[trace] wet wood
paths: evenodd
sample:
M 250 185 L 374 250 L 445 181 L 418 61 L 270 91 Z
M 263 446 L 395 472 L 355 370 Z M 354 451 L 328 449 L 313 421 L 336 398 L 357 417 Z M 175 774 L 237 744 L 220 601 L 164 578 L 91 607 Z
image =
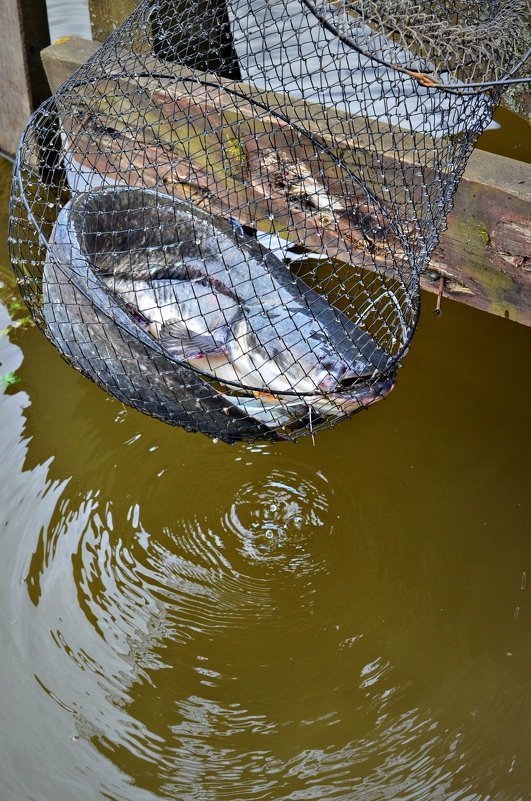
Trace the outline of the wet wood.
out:
M 351 260 L 368 268 L 373 266 L 361 228 L 340 213 L 345 211 L 344 200 L 334 196 L 327 185 L 320 183 L 319 194 L 323 208 L 316 205 L 311 209 L 290 201 L 298 188 L 302 200 L 317 192 L 314 178 L 310 189 L 303 188 L 306 177 L 311 175 L 308 159 L 292 156 L 288 132 L 285 139 L 277 133 L 274 149 L 269 136 L 262 149 L 260 138 L 239 135 L 240 139 L 232 138 L 226 122 L 217 124 L 216 112 L 204 113 L 204 105 L 200 115 L 193 115 L 197 137 L 184 139 L 185 146 L 170 150 L 157 144 L 149 137 L 130 136 L 130 130 L 115 128 L 109 133 L 109 118 L 76 113 L 72 117 L 62 115 L 68 146 L 73 155 L 82 153 L 82 165 L 115 181 L 122 181 L 134 186 L 146 186 L 170 193 L 184 199 L 192 199 L 197 205 L 214 213 L 235 218 L 242 224 L 269 232 L 273 229 L 293 243 L 320 250 L 324 246 L 330 257 Z M 256 147 L 241 164 L 233 155 L 251 141 Z M 290 184 L 278 178 L 282 175 L 282 157 L 285 172 L 294 171 Z M 276 164 L 266 165 L 268 153 L 274 154 Z M 190 121 L 186 120 L 173 129 L 177 138 L 181 126 Z M 198 120 L 206 124 L 198 131 Z M 358 251 L 354 255 L 348 245 Z M 358 208 L 364 202 L 360 197 Z
M 12 156 L 16 151 L 20 136 L 30 114 L 50 93 L 40 56 L 40 51 L 50 43 L 45 0 L 0 0 L 0 18 L 2 22 L 2 44 L 0 48 L 0 80 L 2 88 L 2 107 L 0 119 L 0 150 Z
M 304 233 L 304 244 L 313 248 L 324 245 L 331 256 L 346 255 L 340 243 L 353 236 L 365 248 L 367 231 L 343 218 L 344 207 L 334 205 L 351 192 L 353 204 L 363 204 L 354 187 L 338 179 L 332 155 L 322 152 L 316 166 L 315 151 L 275 114 L 264 114 L 262 103 L 282 114 L 287 111 L 344 159 L 356 144 L 356 161 L 365 158 L 369 167 L 373 158 L 370 145 L 376 131 L 384 145 L 385 169 L 399 169 L 412 175 L 416 165 L 396 161 L 397 136 L 407 148 L 407 135 L 384 127 L 380 122 L 351 118 L 338 112 L 279 94 L 251 92 L 260 105 L 245 101 L 235 105 L 230 89 L 245 92 L 246 84 L 224 81 L 225 88 L 206 89 L 201 83 L 184 80 L 197 74 L 173 63 L 169 79 L 145 80 L 140 93 L 127 84 L 115 88 L 122 97 L 118 106 L 113 103 L 108 81 L 91 84 L 90 92 L 79 91 L 80 112 L 68 134 L 99 162 L 97 168 L 114 170 L 117 177 L 129 176 L 132 158 L 140 181 L 152 186 L 169 187 L 177 196 L 188 197 L 218 213 L 228 213 L 251 225 L 273 213 L 274 226 L 280 236 L 289 219 L 291 231 L 297 223 L 294 193 L 304 194 L 305 182 L 314 180 L 312 191 L 306 191 L 306 209 L 300 220 L 300 231 Z M 455 197 L 454 209 L 421 283 L 424 288 L 437 293 L 443 276 L 444 294 L 473 306 L 531 325 L 531 288 L 529 220 L 531 203 L 531 166 L 476 150 L 472 155 Z M 67 57 L 61 45 L 49 48 L 42 55 L 51 80 L 65 79 L 75 57 L 72 51 Z M 155 127 L 158 142 L 138 136 Z M 318 197 L 314 211 L 308 216 L 308 197 Z M 370 234 L 375 218 L 373 208 L 365 224 Z M 99 142 L 94 132 L 109 138 Z M 268 153 L 281 161 L 273 164 Z M 183 81 L 174 78 L 179 70 Z M 101 156 L 100 144 L 107 155 Z
M 423 284 L 433 291 L 439 275 L 445 276 L 445 294 L 479 308 L 531 326 L 531 240 L 529 223 L 531 208 L 531 166 L 503 157 L 475 151 L 470 158 L 465 175 L 455 196 L 454 208 L 448 219 L 448 230 L 441 237 L 440 244 L 433 254 Z
M 508 91 L 502 98 L 502 103 L 506 108 L 515 113 L 527 122 L 531 122 L 531 95 L 526 89 L 528 85 L 527 82 L 516 86 Z

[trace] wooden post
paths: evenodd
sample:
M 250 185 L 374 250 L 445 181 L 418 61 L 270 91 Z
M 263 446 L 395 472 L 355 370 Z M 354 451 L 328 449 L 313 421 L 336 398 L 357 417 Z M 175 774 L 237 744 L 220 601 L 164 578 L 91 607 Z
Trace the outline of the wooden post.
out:
M 104 41 L 138 6 L 140 0 L 89 0 L 88 4 L 93 38 L 97 41 Z
M 3 30 L 0 51 L 0 84 L 2 88 L 2 102 L 0 116 L 0 150 L 11 155 L 15 153 L 21 133 L 31 112 L 50 94 L 49 87 L 40 57 L 41 50 L 50 44 L 47 14 L 45 0 L 0 0 L 0 14 Z
M 182 64 L 207 72 L 221 74 L 224 78 L 241 79 L 238 59 L 233 46 L 229 18 L 225 0 L 166 0 L 159 3 L 159 19 L 164 21 L 164 31 L 157 24 L 157 20 L 153 20 L 152 30 L 154 54 L 168 61 L 178 61 Z M 89 8 L 93 38 L 97 41 L 103 41 L 138 7 L 138 0 L 89 0 Z M 170 39 L 166 33 L 170 29 L 174 32 Z

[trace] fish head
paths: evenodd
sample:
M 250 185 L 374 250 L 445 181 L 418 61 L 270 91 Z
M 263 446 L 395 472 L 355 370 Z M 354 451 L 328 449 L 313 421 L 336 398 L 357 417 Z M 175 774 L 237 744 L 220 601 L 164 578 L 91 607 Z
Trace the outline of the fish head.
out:
M 324 397 L 318 396 L 307 399 L 309 405 L 319 414 L 323 416 L 334 416 L 353 413 L 361 408 L 365 408 L 385 398 L 392 390 L 396 383 L 396 372 L 394 371 L 376 380 L 356 386 L 346 387 L 342 391 L 331 393 Z
M 322 340 L 321 360 L 328 364 L 332 360 L 342 366 L 339 377 L 339 382 L 355 382 L 367 384 L 376 376 L 389 373 L 394 361 L 393 357 L 379 345 L 369 332 L 349 319 L 346 315 L 334 307 L 324 303 L 321 297 L 311 303 L 309 310 L 312 314 L 312 320 L 305 327 L 306 338 L 314 342 Z M 331 373 L 338 374 L 337 366 Z
M 318 392 L 327 393 L 334 389 L 351 368 L 317 327 L 308 327 L 308 316 L 302 322 L 284 310 L 267 313 L 245 313 L 232 323 L 226 347 L 229 359 L 245 385 L 273 392 L 296 392 L 302 394 Z

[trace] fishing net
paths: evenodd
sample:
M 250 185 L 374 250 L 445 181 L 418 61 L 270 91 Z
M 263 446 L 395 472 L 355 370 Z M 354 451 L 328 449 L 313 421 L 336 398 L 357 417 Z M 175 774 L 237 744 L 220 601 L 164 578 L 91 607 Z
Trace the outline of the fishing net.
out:
M 443 229 L 455 189 L 476 139 L 489 122 L 503 85 L 521 69 L 526 9 L 521 1 L 387 0 L 316 2 L 309 0 L 145 0 L 106 42 L 32 117 L 22 138 L 16 163 L 11 204 L 10 248 L 21 291 L 37 323 L 70 363 L 120 400 L 165 421 L 232 442 L 243 439 L 289 439 L 331 425 L 388 395 L 417 324 L 420 277 Z

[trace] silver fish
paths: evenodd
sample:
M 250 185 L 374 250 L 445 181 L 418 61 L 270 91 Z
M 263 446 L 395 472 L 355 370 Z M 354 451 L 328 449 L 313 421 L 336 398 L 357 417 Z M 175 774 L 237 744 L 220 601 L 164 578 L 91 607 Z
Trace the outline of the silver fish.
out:
M 389 376 L 369 384 L 351 388 L 341 393 L 332 393 L 328 395 L 305 398 L 306 401 L 316 414 L 322 417 L 341 417 L 352 414 L 360 409 L 365 408 L 386 397 L 396 384 L 396 375 L 393 371 Z
M 101 233 L 98 239 L 97 267 L 106 286 L 133 310 L 137 310 L 148 331 L 161 342 L 167 352 L 222 381 L 234 382 L 247 388 L 273 393 L 322 394 L 342 390 L 342 383 L 360 379 L 368 380 L 391 365 L 391 358 L 373 339 L 298 278 L 278 259 L 241 231 L 236 233 L 229 224 L 187 204 L 149 190 L 124 190 L 113 192 L 126 204 L 122 211 L 115 209 L 105 228 L 109 241 L 103 242 Z M 132 241 L 127 231 L 137 231 L 148 206 L 155 207 L 159 224 L 154 245 L 144 233 Z M 73 202 L 73 212 L 86 208 L 99 192 L 79 196 Z
M 232 406 L 243 410 L 250 416 L 270 428 L 281 428 L 290 426 L 297 420 L 307 418 L 310 425 L 319 418 L 327 417 L 340 419 L 346 415 L 350 415 L 361 409 L 366 408 L 385 397 L 393 388 L 395 384 L 394 374 L 384 379 L 377 381 L 370 385 L 344 391 L 340 394 L 331 394 L 323 396 L 306 396 L 303 400 L 297 397 L 282 395 L 275 396 L 271 395 L 254 397 L 243 397 L 235 395 L 222 395 L 228 408 Z
M 285 427 L 293 424 L 295 420 L 305 416 L 308 410 L 307 406 L 299 400 L 289 398 L 282 401 L 272 397 L 267 400 L 260 397 L 243 397 L 236 395 L 229 395 L 223 394 L 222 397 L 227 404 L 227 408 L 235 407 L 243 411 L 251 417 L 266 426 L 275 429 Z
M 276 334 L 269 319 L 257 314 L 249 320 L 242 312 L 241 308 L 233 298 L 197 280 L 188 282 L 176 280 L 129 281 L 108 276 L 104 279 L 110 290 L 114 292 L 144 319 L 151 334 L 161 339 L 161 332 L 173 354 L 224 382 L 240 382 L 242 375 L 260 388 L 267 379 L 268 347 L 276 341 Z M 258 397 L 223 396 L 227 402 L 240 408 L 269 427 L 284 426 L 305 414 L 311 405 L 316 415 L 334 417 L 352 413 L 359 408 L 368 406 L 385 396 L 395 384 L 392 378 L 337 393 L 305 397 L 304 401 L 282 394 L 273 397 L 271 393 L 291 390 L 292 386 L 282 374 L 269 380 L 269 396 L 266 401 Z M 276 363 L 283 365 L 292 378 L 298 373 L 302 384 L 307 378 L 298 361 L 313 359 L 316 371 L 320 367 L 319 353 L 307 353 L 307 345 L 301 341 L 296 328 L 293 345 L 288 334 L 283 340 L 287 350 L 277 356 Z M 300 327 L 309 326 L 308 338 L 312 336 L 311 320 L 304 319 Z M 247 339 L 250 343 L 244 351 L 242 345 Z

